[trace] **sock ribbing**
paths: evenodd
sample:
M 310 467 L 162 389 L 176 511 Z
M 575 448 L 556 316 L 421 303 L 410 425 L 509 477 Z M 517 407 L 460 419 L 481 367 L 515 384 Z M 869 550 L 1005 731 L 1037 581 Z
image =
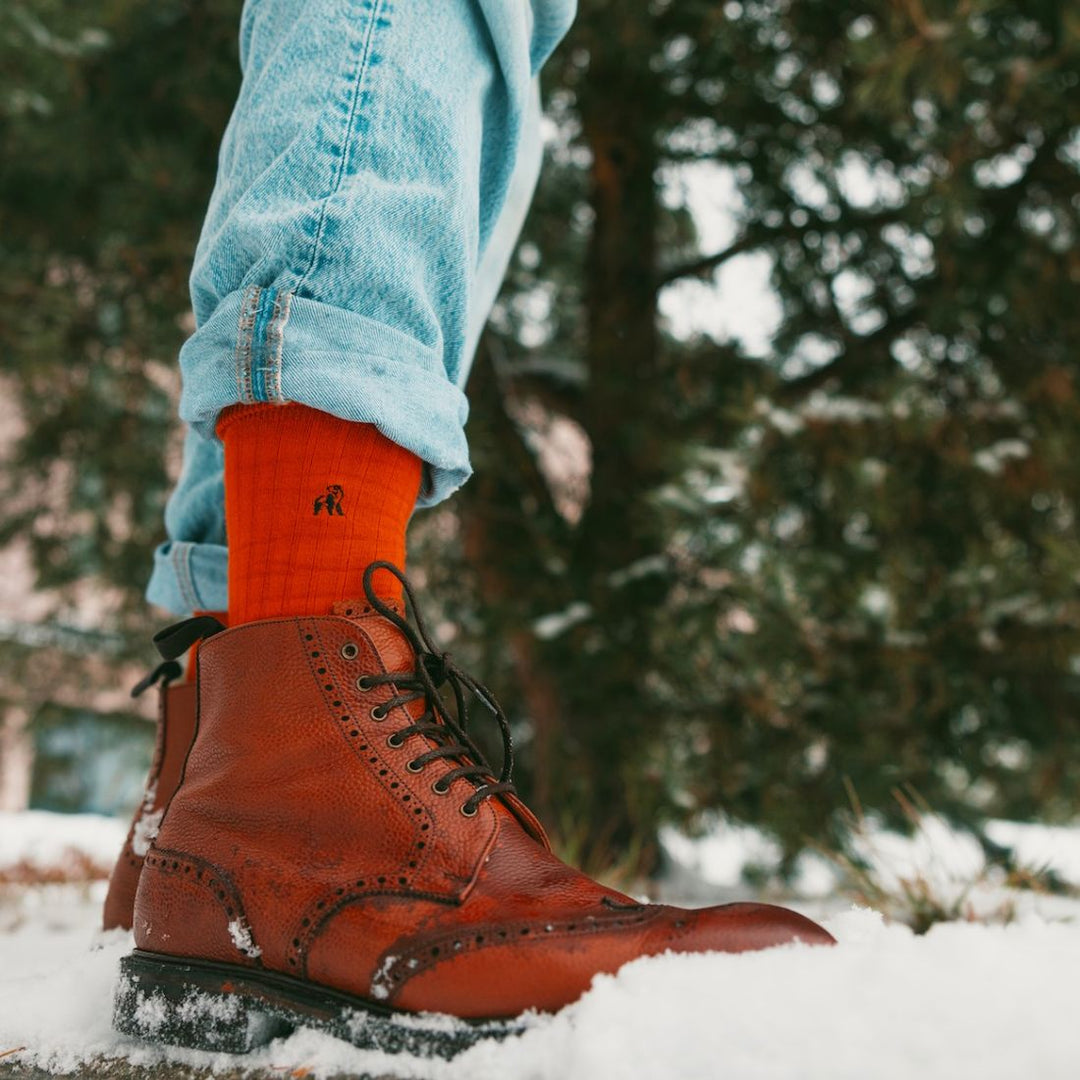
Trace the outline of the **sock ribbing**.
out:
M 362 574 L 371 561 L 384 558 L 404 567 L 406 527 L 418 494 L 422 463 L 418 457 L 387 439 L 372 425 L 347 421 L 305 406 L 291 403 L 234 406 L 223 413 L 217 429 L 225 448 L 225 487 L 230 625 L 279 616 L 326 614 L 334 602 L 363 597 Z M 385 589 L 388 575 L 379 575 L 380 586 Z

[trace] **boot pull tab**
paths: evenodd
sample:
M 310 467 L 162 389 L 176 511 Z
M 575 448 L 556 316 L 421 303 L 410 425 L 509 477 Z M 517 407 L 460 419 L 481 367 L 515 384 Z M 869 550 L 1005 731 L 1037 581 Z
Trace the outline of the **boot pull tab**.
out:
M 153 642 L 160 655 L 167 661 L 176 660 L 198 642 L 212 636 L 225 628 L 224 624 L 212 615 L 198 615 L 165 628 L 154 635 Z
M 159 664 L 136 684 L 131 691 L 131 697 L 136 698 L 160 680 L 164 686 L 181 676 L 182 670 L 180 664 L 173 660 L 165 660 Z

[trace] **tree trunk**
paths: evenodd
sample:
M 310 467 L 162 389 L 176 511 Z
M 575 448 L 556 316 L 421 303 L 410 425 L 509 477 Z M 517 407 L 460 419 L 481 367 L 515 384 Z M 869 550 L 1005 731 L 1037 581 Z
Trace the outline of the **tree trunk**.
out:
M 565 659 L 572 685 L 564 679 L 565 694 L 573 703 L 573 733 L 580 746 L 578 766 L 586 775 L 586 804 L 599 828 L 583 856 L 593 867 L 623 860 L 637 850 L 635 871 L 648 870 L 652 800 L 646 792 L 643 802 L 628 803 L 624 769 L 639 774 L 654 733 L 642 683 L 651 665 L 650 616 L 665 594 L 664 576 L 652 575 L 615 584 L 612 575 L 662 551 L 662 533 L 647 500 L 665 476 L 669 427 L 661 420 L 662 377 L 656 321 L 657 223 L 657 118 L 651 107 L 662 99 L 658 88 L 641 85 L 650 78 L 647 57 L 653 47 L 650 16 L 644 12 L 614 25 L 609 18 L 598 24 L 609 35 L 617 24 L 617 40 L 594 38 L 588 78 L 579 100 L 585 137 L 593 155 L 589 197 L 594 216 L 586 263 L 587 358 L 589 377 L 583 419 L 592 444 L 591 499 L 580 524 L 571 561 L 571 580 L 577 596 L 590 604 L 593 618 L 576 640 L 589 640 L 588 649 L 575 648 Z

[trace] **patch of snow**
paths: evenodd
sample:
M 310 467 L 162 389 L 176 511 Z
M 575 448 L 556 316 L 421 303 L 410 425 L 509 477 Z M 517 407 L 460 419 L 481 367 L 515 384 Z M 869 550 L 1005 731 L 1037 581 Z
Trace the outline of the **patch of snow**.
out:
M 814 420 L 841 423 L 860 423 L 868 420 L 879 419 L 884 416 L 884 408 L 875 402 L 849 396 L 829 395 L 821 391 L 815 391 L 798 411 L 802 417 Z
M 640 558 L 626 566 L 610 573 L 608 577 L 608 582 L 612 588 L 620 588 L 632 581 L 655 574 L 663 573 L 668 569 L 669 559 L 661 553 Z
M 126 824 L 118 819 L 92 814 L 59 814 L 46 811 L 20 811 L 16 812 L 0 812 L 0 869 L 22 863 L 42 869 L 62 866 L 69 862 L 72 853 L 79 854 L 108 873 L 123 846 L 127 830 Z
M 397 958 L 395 955 L 390 954 L 385 957 L 383 962 L 373 976 L 370 991 L 373 997 L 381 1001 L 389 997 L 389 977 L 391 969 Z
M 1006 463 L 1011 460 L 1022 460 L 1030 456 L 1030 448 L 1028 444 L 1018 439 L 1003 439 L 975 453 L 972 460 L 977 468 L 991 475 L 996 475 L 1001 473 Z
M 148 852 L 151 844 L 158 834 L 164 813 L 164 808 L 154 811 L 141 813 L 135 822 L 132 839 L 132 849 L 137 856 L 144 857 Z
M 242 953 L 252 959 L 256 959 L 262 955 L 262 949 L 255 944 L 250 927 L 243 918 L 238 918 L 228 922 L 228 931 L 235 947 Z
M 779 845 L 759 830 L 737 823 L 716 824 L 701 838 L 690 838 L 671 826 L 663 826 L 660 831 L 660 842 L 665 853 L 676 866 L 696 874 L 706 884 L 715 888 L 735 888 L 742 884 L 746 871 L 751 867 L 762 866 L 771 870 L 779 863 L 781 852 Z
M 141 995 L 134 1011 L 134 1021 L 140 1031 L 150 1038 L 164 1026 L 168 1017 L 168 1004 L 163 995 Z
M 993 821 L 987 824 L 986 832 L 989 838 L 994 842 L 1013 849 L 1020 866 L 1036 869 L 1044 868 L 1054 872 L 1064 881 L 1080 888 L 1080 826 L 1050 826 L 1041 824 L 1004 821 Z
M 768 399 L 762 398 L 755 401 L 755 413 L 760 416 L 771 426 L 785 436 L 791 436 L 802 431 L 805 425 L 802 419 L 794 412 L 774 406 Z
M 181 1020 L 188 1022 L 199 1021 L 225 1023 L 237 1021 L 244 1015 L 244 1006 L 240 999 L 233 995 L 212 994 L 199 991 L 187 991 L 176 1012 Z
M 571 604 L 562 611 L 542 616 L 534 620 L 532 628 L 535 636 L 541 640 L 552 640 L 579 623 L 590 617 L 592 613 L 591 605 L 579 601 Z
M 999 904 L 1006 891 L 995 884 L 996 874 L 989 872 L 982 848 L 970 834 L 955 829 L 942 819 L 927 813 L 912 836 L 890 831 L 868 816 L 860 835 L 852 839 L 853 853 L 863 860 L 880 886 L 891 893 L 902 889 L 902 881 L 922 880 L 941 901 L 956 900 L 980 875 L 989 878 L 972 893 L 976 901 L 981 897 L 989 904 Z M 779 845 L 763 831 L 717 816 L 700 837 L 690 837 L 669 826 L 660 830 L 660 842 L 669 863 L 664 893 L 700 898 L 711 893 L 743 890 L 748 879 L 775 881 L 781 854 Z M 986 827 L 987 836 L 994 842 L 1013 849 L 1018 865 L 1024 869 L 1051 871 L 1066 883 L 1080 887 L 1080 825 L 1059 826 L 991 820 Z M 821 855 L 809 851 L 798 858 L 789 891 L 805 900 L 835 895 L 841 883 L 838 867 Z M 1023 906 L 1038 899 L 1032 894 L 1008 890 L 1009 897 Z M 1053 906 L 1052 897 L 1039 902 Z

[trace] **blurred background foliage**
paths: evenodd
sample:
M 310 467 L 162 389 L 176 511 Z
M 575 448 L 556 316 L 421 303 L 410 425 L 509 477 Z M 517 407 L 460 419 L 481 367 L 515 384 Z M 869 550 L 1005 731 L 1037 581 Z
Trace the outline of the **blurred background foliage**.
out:
M 545 72 L 550 139 L 545 177 L 470 383 L 475 478 L 455 499 L 414 522 L 412 559 L 451 648 L 491 680 L 517 725 L 521 784 L 568 852 L 591 866 L 650 871 L 661 821 L 693 828 L 717 811 L 771 829 L 790 860 L 809 843 L 833 843 L 850 798 L 902 825 L 893 789 L 910 784 L 937 810 L 977 831 L 987 816 L 1074 818 L 1078 807 L 1080 394 L 1077 360 L 1080 337 L 1080 9 L 1065 0 L 880 0 L 857 4 L 834 0 L 582 0 L 578 23 Z M 4 612 L 0 693 L 9 716 L 54 718 L 59 686 L 107 685 L 141 657 L 157 618 L 141 602 L 175 453 L 176 351 L 191 325 L 185 279 L 236 85 L 237 0 L 115 0 L 90 8 L 64 0 L 9 1 L 0 12 L 0 352 L 8 432 L 0 504 L 0 539 L 33 569 L 37 608 Z M 718 303 L 713 283 L 764 265 L 771 281 L 759 348 L 736 335 L 686 328 L 679 311 Z M 689 190 L 729 191 L 726 241 L 709 247 Z

